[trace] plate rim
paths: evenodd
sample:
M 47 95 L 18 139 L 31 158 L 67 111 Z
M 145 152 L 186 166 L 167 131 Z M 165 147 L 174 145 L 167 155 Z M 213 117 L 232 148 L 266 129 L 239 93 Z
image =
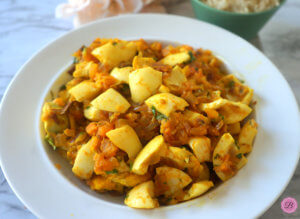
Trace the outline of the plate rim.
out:
M 257 52 L 263 55 L 268 62 L 274 67 L 278 70 L 279 76 L 281 76 L 281 80 L 285 83 L 288 90 L 296 106 L 298 112 L 299 112 L 299 105 L 296 98 L 294 93 L 284 76 L 274 63 L 261 51 L 251 44 L 242 38 L 234 34 L 229 31 L 217 26 L 192 18 L 176 15 L 166 14 L 162 14 L 148 13 L 146 14 L 129 14 L 106 18 L 89 23 L 84 25 L 77 29 L 74 29 L 65 33 L 58 35 L 55 39 L 51 40 L 34 53 L 20 68 L 14 76 L 8 85 L 3 95 L 0 105 L 0 117 L 1 119 L 2 112 L 8 97 L 8 94 L 12 86 L 25 71 L 24 70 L 27 65 L 44 50 L 51 45 L 54 44 L 62 38 L 73 34 L 78 31 L 80 32 L 82 28 L 83 29 L 100 23 L 104 23 L 110 20 L 120 20 L 127 17 L 156 16 L 167 17 L 171 17 L 188 20 L 192 22 L 199 22 L 217 29 L 224 31 L 233 36 L 245 42 Z M 33 206 L 29 206 L 27 202 L 23 198 L 19 191 L 16 191 L 13 185 L 14 183 L 10 181 L 9 175 L 6 171 L 5 165 L 3 165 L 2 160 L 2 155 L 0 152 L 0 165 L 3 173 L 10 187 L 14 193 L 21 201 L 34 215 L 41 216 L 35 210 Z M 264 213 L 275 203 L 286 188 L 294 174 L 296 169 L 299 162 L 300 151 L 297 156 L 297 162 L 295 162 L 294 166 L 292 171 L 281 190 L 273 201 L 268 204 L 263 211 L 258 214 L 257 217 L 261 216 Z M 300 118 L 299 113 L 298 113 L 297 122 L 299 130 Z M 297 144 L 300 145 L 300 139 Z M 1 153 L 1 146 L 0 151 Z

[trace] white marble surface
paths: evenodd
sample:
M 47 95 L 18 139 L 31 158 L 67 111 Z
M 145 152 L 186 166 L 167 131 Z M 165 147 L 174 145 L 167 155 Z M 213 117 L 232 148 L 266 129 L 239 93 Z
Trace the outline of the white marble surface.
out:
M 22 65 L 27 60 L 44 45 L 72 28 L 71 22 L 58 20 L 54 18 L 54 7 L 63 0 L 45 0 L 41 1 L 37 0 L 0 0 L 0 101 L 8 84 L 16 72 Z M 289 0 L 271 20 L 260 33 L 259 38 L 260 42 L 254 42 L 275 64 L 281 71 L 290 84 L 299 103 L 300 100 L 300 0 Z M 19 200 L 13 193 L 0 170 L 0 218 L 27 218 L 36 218 Z M 300 202 L 300 165 L 285 191 L 272 207 L 261 218 L 300 218 L 300 208 L 293 214 L 289 215 L 282 212 L 280 208 L 280 203 L 283 198 L 290 196 L 295 198 Z M 189 2 L 184 0 L 178 0 L 176 4 L 168 5 L 167 12 L 186 16 L 193 17 L 193 13 Z

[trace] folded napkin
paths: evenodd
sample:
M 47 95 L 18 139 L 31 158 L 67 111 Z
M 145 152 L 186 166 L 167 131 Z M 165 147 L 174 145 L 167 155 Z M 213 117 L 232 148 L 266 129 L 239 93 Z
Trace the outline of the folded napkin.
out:
M 144 12 L 161 13 L 165 13 L 165 9 L 158 0 L 68 0 L 68 3 L 64 3 L 57 6 L 55 14 L 57 18 L 69 18 L 74 17 L 73 22 L 75 28 L 81 25 L 101 18 L 119 15 L 121 14 L 138 13 Z

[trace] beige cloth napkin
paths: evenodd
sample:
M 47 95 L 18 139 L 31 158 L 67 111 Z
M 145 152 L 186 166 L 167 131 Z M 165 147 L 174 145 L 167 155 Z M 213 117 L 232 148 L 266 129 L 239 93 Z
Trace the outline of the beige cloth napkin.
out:
M 55 14 L 57 18 L 73 18 L 74 27 L 77 27 L 83 24 L 99 19 L 106 17 L 114 16 L 122 14 L 139 13 L 147 12 L 158 13 L 165 13 L 165 8 L 160 4 L 159 0 L 68 0 L 68 3 L 64 3 L 57 5 Z

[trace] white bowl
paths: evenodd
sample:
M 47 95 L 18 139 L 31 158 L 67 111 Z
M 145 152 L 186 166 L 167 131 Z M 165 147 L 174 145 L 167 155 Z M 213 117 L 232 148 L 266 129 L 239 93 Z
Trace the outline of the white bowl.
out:
M 59 38 L 45 47 L 25 64 L 15 77 L 6 92 L 1 105 L 0 114 L 0 157 L 2 169 L 10 185 L 16 194 L 35 215 L 42 218 L 97 218 L 101 217 L 122 218 L 199 218 L 251 218 L 259 216 L 271 206 L 287 185 L 293 174 L 299 158 L 299 143 L 300 123 L 298 107 L 294 96 L 286 81 L 275 66 L 259 51 L 247 42 L 225 30 L 196 20 L 176 16 L 147 14 L 148 15 L 131 15 L 106 19 L 79 28 Z M 230 70 L 254 89 L 257 102 L 256 117 L 259 127 L 253 151 L 250 155 L 248 164 L 233 178 L 200 198 L 177 205 L 150 210 L 137 210 L 126 207 L 122 202 L 121 198 L 94 192 L 72 174 L 70 165 L 47 145 L 43 145 L 40 132 L 40 111 L 45 98 L 49 92 L 50 88 L 56 90 L 62 81 L 55 83 L 64 69 L 71 64 L 71 54 L 84 44 L 89 45 L 96 37 L 109 38 L 157 40 L 191 45 L 196 48 L 203 48 L 211 50 L 219 57 L 223 59 Z M 62 167 L 59 171 L 53 164 L 60 163 Z

